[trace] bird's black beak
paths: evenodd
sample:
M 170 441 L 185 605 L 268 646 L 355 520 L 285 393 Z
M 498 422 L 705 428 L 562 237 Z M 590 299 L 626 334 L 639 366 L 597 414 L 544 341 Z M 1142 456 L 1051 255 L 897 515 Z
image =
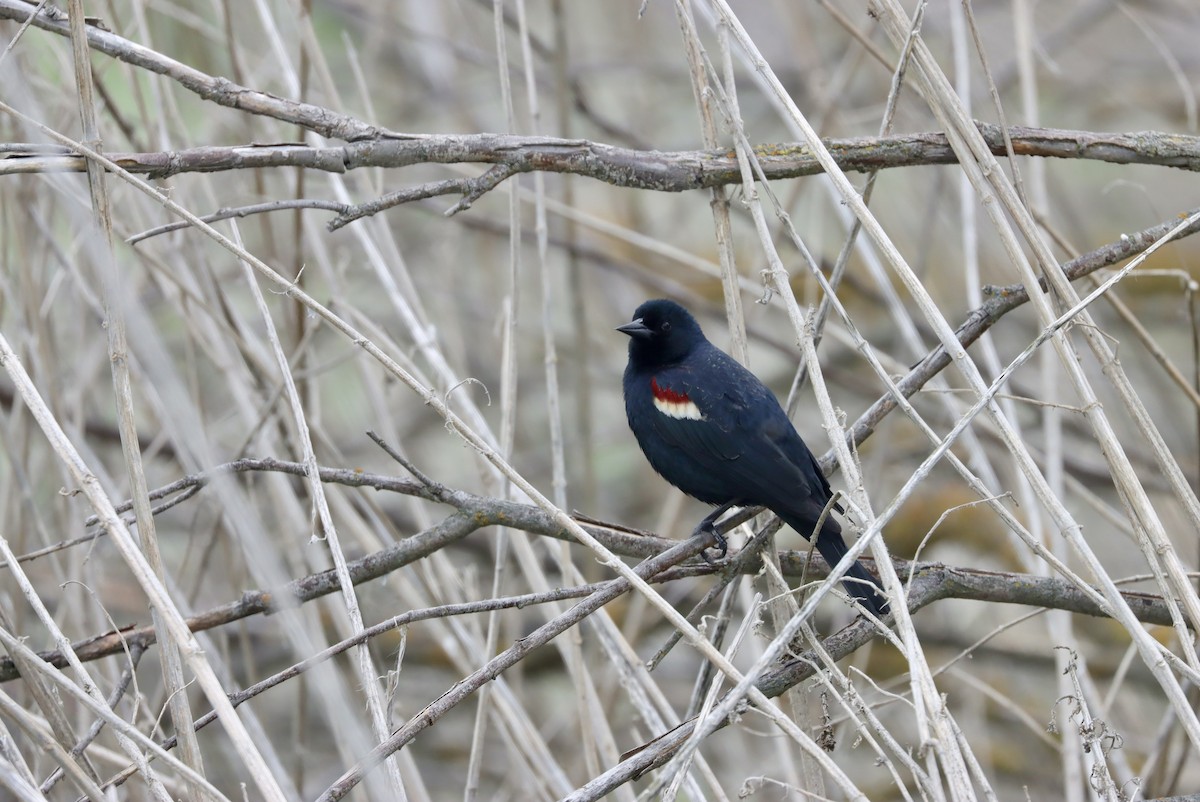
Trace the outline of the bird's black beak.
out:
M 652 331 L 643 322 L 641 317 L 614 329 L 636 339 L 645 339 L 651 337 Z

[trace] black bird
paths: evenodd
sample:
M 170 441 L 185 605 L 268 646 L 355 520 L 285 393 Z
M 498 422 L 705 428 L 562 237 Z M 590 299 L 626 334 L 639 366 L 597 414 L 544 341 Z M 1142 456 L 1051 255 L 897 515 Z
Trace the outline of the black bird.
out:
M 695 535 L 713 532 L 723 555 L 726 542 L 715 530 L 715 521 L 733 506 L 765 506 L 804 537 L 809 539 L 832 493 L 818 463 L 769 389 L 742 365 L 709 342 L 688 310 L 669 300 L 649 300 L 637 308 L 631 322 L 616 329 L 631 338 L 623 385 L 628 423 L 651 466 L 669 482 L 693 498 L 719 507 L 696 528 Z M 857 562 L 846 573 L 845 589 L 876 615 L 887 612 L 889 605 L 872 576 Z M 839 524 L 830 514 L 817 535 L 816 548 L 831 567 L 848 552 Z

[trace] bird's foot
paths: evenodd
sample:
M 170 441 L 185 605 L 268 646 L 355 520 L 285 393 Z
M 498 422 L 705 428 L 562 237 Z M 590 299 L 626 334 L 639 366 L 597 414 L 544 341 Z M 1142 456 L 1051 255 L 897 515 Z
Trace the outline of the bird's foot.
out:
M 728 551 L 728 541 L 718 529 L 715 521 L 707 518 L 696 527 L 691 537 L 699 537 L 703 538 L 711 535 L 715 541 L 715 547 L 719 553 L 716 560 L 724 559 Z M 709 564 L 716 562 L 708 556 L 708 546 L 701 553 L 702 558 Z
M 717 521 L 731 508 L 737 505 L 732 501 L 723 504 L 716 508 L 701 521 L 693 531 L 692 538 L 710 536 L 714 538 L 716 547 L 719 552 L 718 560 L 724 559 L 728 551 L 728 542 L 724 536 L 717 527 Z M 714 561 L 707 556 L 707 548 L 700 553 L 704 560 L 711 565 Z

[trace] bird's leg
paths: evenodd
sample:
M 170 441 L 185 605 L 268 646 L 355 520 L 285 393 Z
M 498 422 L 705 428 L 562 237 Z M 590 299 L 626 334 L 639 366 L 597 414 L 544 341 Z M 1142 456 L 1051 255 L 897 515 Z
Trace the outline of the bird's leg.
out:
M 711 533 L 715 539 L 717 548 L 720 553 L 718 559 L 723 559 L 727 553 L 728 544 L 726 538 L 717 530 L 716 523 L 730 508 L 736 506 L 735 502 L 730 501 L 716 508 L 699 523 L 693 532 L 692 537 L 697 537 Z

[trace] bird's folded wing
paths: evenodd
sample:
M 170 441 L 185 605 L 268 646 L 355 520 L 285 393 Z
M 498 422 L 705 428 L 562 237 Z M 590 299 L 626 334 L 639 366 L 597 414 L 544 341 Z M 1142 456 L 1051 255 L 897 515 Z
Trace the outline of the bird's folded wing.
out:
M 677 418 L 662 414 L 653 415 L 653 426 L 662 439 L 702 467 L 717 472 L 730 495 L 750 503 L 787 508 L 818 495 L 822 501 L 829 497 L 828 485 L 815 465 L 810 454 L 772 397 L 770 403 L 775 404 L 778 415 L 761 413 L 763 409 L 739 393 L 713 394 L 682 377 L 665 380 L 660 376 L 660 384 L 690 399 L 700 409 L 701 419 Z

